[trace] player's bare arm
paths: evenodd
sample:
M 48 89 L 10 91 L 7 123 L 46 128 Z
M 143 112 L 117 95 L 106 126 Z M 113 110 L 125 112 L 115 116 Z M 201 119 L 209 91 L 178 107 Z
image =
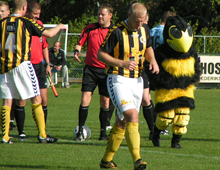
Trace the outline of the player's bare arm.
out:
M 82 47 L 81 46 L 77 44 L 75 47 L 74 54 L 74 58 L 77 62 L 81 62 L 81 59 L 80 61 L 79 56 L 82 54 L 80 52 Z
M 56 27 L 46 30 L 43 31 L 42 35 L 48 38 L 50 38 L 54 36 L 61 30 L 65 30 L 66 29 L 65 25 L 61 24 L 57 25 Z
M 43 49 L 43 53 L 44 59 L 46 63 L 50 63 L 49 56 L 49 52 L 47 47 Z M 47 64 L 46 69 L 47 76 L 49 74 L 51 77 L 51 69 L 50 64 Z
M 153 48 L 151 47 L 150 47 L 146 49 L 145 54 L 145 58 L 149 63 L 150 61 L 149 70 L 153 71 L 151 72 L 154 73 L 158 74 L 159 72 L 159 67 L 156 61 L 154 54 Z
M 125 61 L 117 59 L 111 56 L 107 53 L 100 49 L 98 52 L 97 57 L 98 60 L 103 62 L 107 64 L 112 66 L 123 67 L 130 70 L 134 70 L 134 69 L 137 65 L 138 64 L 134 61 Z

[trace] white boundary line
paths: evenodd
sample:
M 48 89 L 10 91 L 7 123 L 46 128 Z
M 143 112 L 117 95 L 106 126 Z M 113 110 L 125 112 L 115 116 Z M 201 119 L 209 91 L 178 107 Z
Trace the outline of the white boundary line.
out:
M 207 156 L 203 155 L 189 154 L 182 154 L 178 153 L 166 152 L 155 151 L 147 150 L 146 149 L 142 147 L 141 150 L 141 152 L 150 153 L 158 154 L 169 155 L 179 156 L 190 157 L 200 158 L 207 159 L 220 160 L 220 157 L 216 156 Z M 58 142 L 60 141 L 63 142 L 69 142 L 74 144 L 75 143 L 80 143 L 79 141 L 59 139 Z M 85 141 L 87 142 L 82 142 L 82 144 L 89 144 L 94 143 L 94 145 L 99 145 L 96 143 L 93 142 L 95 141 Z M 128 147 L 122 146 L 120 146 L 120 149 L 128 150 Z M 106 146 L 106 144 L 103 144 L 103 146 Z

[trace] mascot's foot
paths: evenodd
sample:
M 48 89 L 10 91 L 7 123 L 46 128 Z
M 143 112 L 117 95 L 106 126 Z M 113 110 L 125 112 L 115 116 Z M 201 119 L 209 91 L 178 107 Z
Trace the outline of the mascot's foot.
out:
M 171 147 L 175 149 L 182 149 L 181 145 L 179 143 L 175 142 L 173 142 L 175 143 L 171 142 Z

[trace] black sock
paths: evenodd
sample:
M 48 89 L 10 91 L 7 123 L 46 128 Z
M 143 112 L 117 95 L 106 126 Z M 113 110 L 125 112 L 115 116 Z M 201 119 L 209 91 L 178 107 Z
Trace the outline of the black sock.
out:
M 79 131 L 82 132 L 83 131 L 82 126 L 84 126 L 88 115 L 88 110 L 89 106 L 84 107 L 80 105 L 79 110 Z
M 16 121 L 18 131 L 19 135 L 23 133 L 24 129 L 25 114 L 25 110 L 24 107 L 20 107 L 16 105 L 15 108 L 14 113 Z
M 154 104 L 152 100 L 150 100 L 152 107 L 153 113 L 154 123 L 156 122 L 157 112 L 156 114 Z
M 111 98 L 110 100 L 109 107 L 109 111 L 108 116 L 107 125 L 105 126 L 110 126 L 111 125 L 110 122 L 111 119 L 114 111 L 115 107 L 113 104 Z
M 182 136 L 183 135 L 177 135 L 173 134 L 172 143 L 179 143 Z
M 43 106 L 42 105 L 44 114 L 45 119 L 45 123 L 46 125 L 48 111 L 47 108 L 47 106 Z
M 143 106 L 143 114 L 146 121 L 148 125 L 148 127 L 150 131 L 151 132 L 152 132 L 154 124 L 154 109 L 151 104 L 148 106 Z
M 100 112 L 99 117 L 101 128 L 100 136 L 102 136 L 106 134 L 106 127 L 108 119 L 108 117 L 109 109 L 100 108 Z

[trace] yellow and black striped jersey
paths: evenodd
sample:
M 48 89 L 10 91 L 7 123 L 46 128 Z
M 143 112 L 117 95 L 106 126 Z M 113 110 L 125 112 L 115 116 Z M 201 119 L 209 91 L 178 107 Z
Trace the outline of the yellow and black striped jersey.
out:
M 0 31 L 1 53 L 1 66 L 0 73 L 2 74 L 20 65 L 23 61 L 27 61 L 31 59 L 31 39 L 32 35 L 34 36 L 38 36 L 40 37 L 45 28 L 41 26 L 37 24 L 37 23 L 30 19 L 23 17 L 12 15 L 12 16 L 5 18 L 4 19 L 0 21 Z
M 148 25 L 144 24 L 139 30 L 133 31 L 126 25 L 125 20 L 120 23 L 112 29 L 111 28 L 106 38 L 102 44 L 100 48 L 105 52 L 106 52 L 114 58 L 126 61 L 136 61 L 137 63 L 137 67 L 132 71 L 125 68 L 113 66 L 110 66 L 106 64 L 106 70 L 107 74 L 116 74 L 131 78 L 137 78 L 141 75 L 143 67 L 143 62 L 145 59 L 145 52 L 146 48 L 148 48 L 152 45 L 149 34 L 149 29 Z

